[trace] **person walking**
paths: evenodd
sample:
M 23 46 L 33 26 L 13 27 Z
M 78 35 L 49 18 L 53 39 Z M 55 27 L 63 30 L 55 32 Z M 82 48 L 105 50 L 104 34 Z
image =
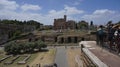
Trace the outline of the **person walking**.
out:
M 120 27 L 118 27 L 114 35 L 115 35 L 115 43 L 117 47 L 117 52 L 120 56 Z
M 102 47 L 103 47 L 104 41 L 104 33 L 103 26 L 101 24 L 97 30 L 97 40 L 98 38 L 97 44 L 101 46 Z
M 114 34 L 116 30 L 114 25 L 112 23 L 111 25 L 108 29 L 108 38 L 110 51 L 114 49 L 112 47 L 114 43 Z

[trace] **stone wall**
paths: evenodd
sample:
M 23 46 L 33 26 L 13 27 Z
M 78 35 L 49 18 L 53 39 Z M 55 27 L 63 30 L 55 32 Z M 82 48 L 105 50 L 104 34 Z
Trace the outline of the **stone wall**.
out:
M 76 43 L 80 42 L 82 37 L 74 35 L 70 36 L 72 35 L 63 35 L 65 36 L 59 35 L 53 35 L 55 36 L 51 35 L 45 35 L 41 37 L 41 40 L 48 43 Z
M 81 41 L 81 37 L 79 36 L 74 35 L 72 36 L 58 36 L 57 41 L 59 43 L 76 43 L 80 41 Z

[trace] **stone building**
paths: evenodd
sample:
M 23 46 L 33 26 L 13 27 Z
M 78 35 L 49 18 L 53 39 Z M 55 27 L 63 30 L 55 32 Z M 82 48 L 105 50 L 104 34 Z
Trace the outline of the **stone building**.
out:
M 88 22 L 87 22 L 83 20 L 81 22 L 80 20 L 77 24 L 77 28 L 80 29 L 82 29 L 87 30 L 89 26 Z
M 66 23 L 67 29 L 76 29 L 76 25 L 75 21 L 71 20 L 68 20 Z
M 54 30 L 67 29 L 66 24 L 66 15 L 64 15 L 64 18 L 54 19 Z
M 54 19 L 54 30 L 58 30 L 71 29 L 75 29 L 76 28 L 76 24 L 75 21 L 71 20 L 67 21 L 67 17 L 68 16 L 64 15 L 64 18 L 62 18 Z

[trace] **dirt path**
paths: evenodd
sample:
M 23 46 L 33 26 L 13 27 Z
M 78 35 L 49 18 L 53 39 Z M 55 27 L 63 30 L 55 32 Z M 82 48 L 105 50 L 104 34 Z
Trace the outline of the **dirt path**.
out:
M 80 48 L 68 48 L 67 51 L 67 55 L 68 63 L 69 67 L 76 67 L 77 63 L 75 61 L 75 57 L 77 56 L 81 56 Z M 81 57 L 80 58 L 81 60 Z

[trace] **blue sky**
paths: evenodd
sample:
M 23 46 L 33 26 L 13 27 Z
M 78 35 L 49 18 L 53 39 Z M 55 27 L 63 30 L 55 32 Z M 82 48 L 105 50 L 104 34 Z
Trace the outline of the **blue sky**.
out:
M 96 24 L 106 24 L 108 21 L 113 20 L 111 21 L 116 22 L 120 21 L 120 4 L 120 0 L 0 0 L 0 19 L 15 19 L 24 21 L 25 20 L 35 20 L 42 23 L 46 25 L 53 24 L 53 19 L 56 18 L 62 18 L 66 13 L 67 17 L 67 20 L 74 20 L 78 22 L 79 21 L 84 20 L 88 22 L 93 21 L 95 25 Z

